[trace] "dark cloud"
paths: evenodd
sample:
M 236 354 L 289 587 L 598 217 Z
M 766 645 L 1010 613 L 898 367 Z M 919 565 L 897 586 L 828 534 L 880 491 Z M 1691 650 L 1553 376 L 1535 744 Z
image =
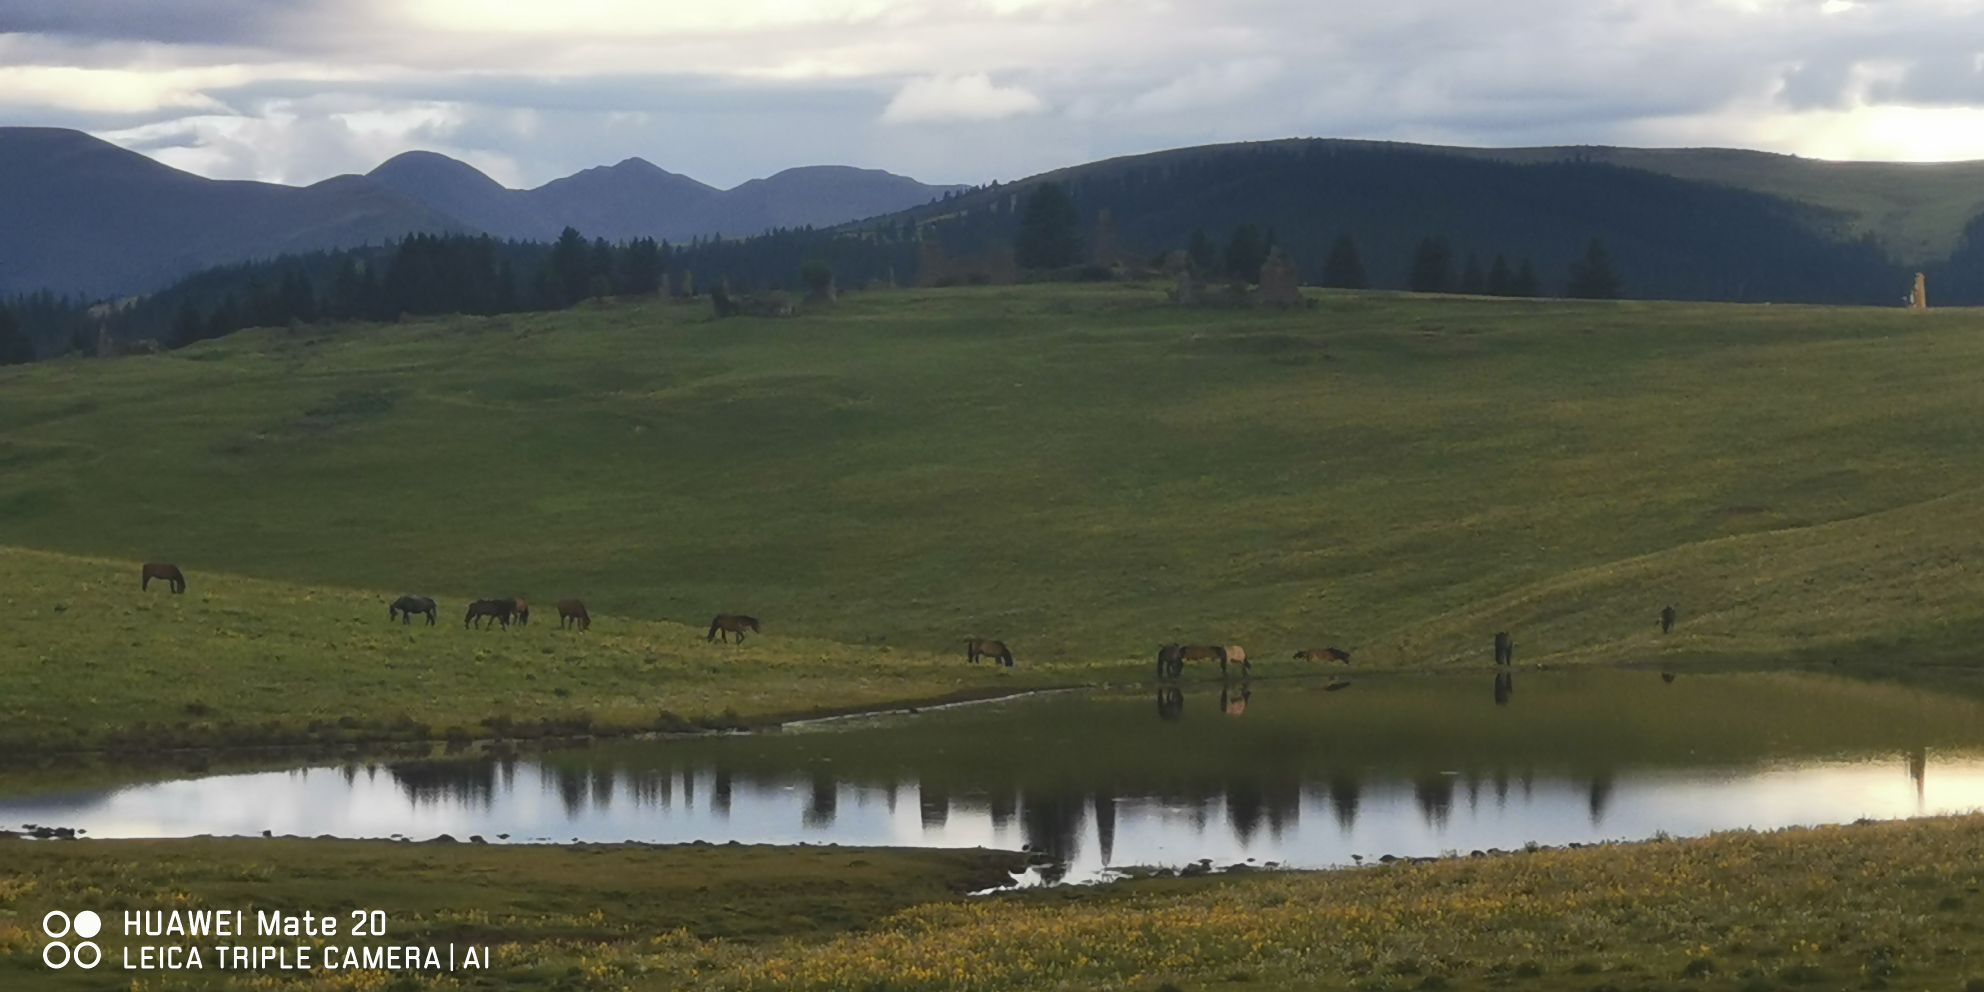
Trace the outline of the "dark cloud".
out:
M 0 6 L 0 33 L 42 34 L 71 39 L 184 43 L 202 45 L 229 44 L 264 45 L 309 37 L 292 33 L 293 27 L 342 6 L 327 0 L 159 0 L 8 0 Z

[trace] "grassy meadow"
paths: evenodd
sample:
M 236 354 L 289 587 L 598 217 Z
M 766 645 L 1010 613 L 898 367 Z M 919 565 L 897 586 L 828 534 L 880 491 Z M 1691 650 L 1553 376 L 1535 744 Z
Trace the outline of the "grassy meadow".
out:
M 249 332 L 158 357 L 48 363 L 0 372 L 0 546 L 0 597 L 11 615 L 0 679 L 14 735 L 86 743 L 128 728 L 282 725 L 240 740 L 288 738 L 296 725 L 478 729 L 520 723 L 628 729 L 800 712 L 1120 677 L 1167 639 L 1244 644 L 1268 676 L 1297 648 L 1339 644 L 1370 668 L 1486 663 L 1493 631 L 1513 631 L 1520 662 L 1971 663 L 1984 624 L 1984 459 L 1982 318 L 1970 312 L 1318 294 L 1316 307 L 1289 313 L 1175 308 L 1151 285 L 1009 287 L 861 294 L 799 319 L 713 321 L 705 306 L 629 300 L 561 313 Z M 457 626 L 467 597 L 526 594 L 541 618 L 524 636 L 476 635 Z M 387 628 L 383 604 L 403 591 L 436 596 L 453 622 L 434 631 Z M 718 610 L 760 615 L 766 630 L 741 651 L 701 644 L 701 626 Z M 970 635 L 1008 639 L 1022 662 L 1018 673 L 970 671 L 957 656 Z M 137 561 L 176 560 L 192 580 L 186 597 L 136 590 Z M 548 602 L 582 596 L 601 619 L 583 639 L 550 630 Z M 1682 625 L 1663 638 L 1654 618 L 1673 602 Z
M 1522 990 L 1896 988 L 1973 992 L 1984 987 L 1984 936 L 1975 919 L 1984 891 L 1984 821 L 1975 816 L 1756 833 L 1313 873 L 1247 873 L 967 898 L 957 895 L 997 874 L 1003 857 L 982 852 L 876 851 L 842 848 L 492 847 L 381 842 L 216 840 L 43 843 L 0 839 L 0 984 L 32 991 L 104 987 L 75 975 L 42 970 L 35 923 L 48 908 L 92 905 L 101 910 L 188 908 L 386 909 L 393 937 L 496 944 L 494 969 L 418 982 L 416 987 L 450 989 L 768 990 L 1353 990 L 1498 988 Z M 237 979 L 214 972 L 111 978 L 139 992 L 179 989 L 350 990 L 394 987 L 379 973 L 265 974 Z

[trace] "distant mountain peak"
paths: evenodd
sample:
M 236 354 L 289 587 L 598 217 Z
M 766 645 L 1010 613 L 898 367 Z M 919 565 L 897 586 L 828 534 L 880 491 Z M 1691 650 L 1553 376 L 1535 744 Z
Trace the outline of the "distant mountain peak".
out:
M 368 177 L 386 182 L 390 185 L 399 186 L 404 182 L 459 182 L 487 188 L 502 188 L 501 184 L 466 162 L 436 152 L 415 150 L 395 155 L 367 173 Z

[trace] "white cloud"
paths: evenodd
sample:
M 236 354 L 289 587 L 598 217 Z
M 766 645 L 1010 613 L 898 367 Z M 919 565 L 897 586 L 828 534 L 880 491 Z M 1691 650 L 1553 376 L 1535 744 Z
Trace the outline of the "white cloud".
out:
M 1174 113 L 1228 105 L 1254 97 L 1263 86 L 1280 74 L 1281 64 L 1278 59 L 1264 57 L 1241 59 L 1217 65 L 1200 67 L 1185 75 L 1139 95 L 1129 102 L 1128 109 L 1136 113 Z
M 931 76 L 911 80 L 903 85 L 883 112 L 882 119 L 890 123 L 904 123 L 963 120 L 995 120 L 1041 112 L 1046 106 L 1038 96 L 1021 87 L 995 85 L 985 73 L 959 76 Z

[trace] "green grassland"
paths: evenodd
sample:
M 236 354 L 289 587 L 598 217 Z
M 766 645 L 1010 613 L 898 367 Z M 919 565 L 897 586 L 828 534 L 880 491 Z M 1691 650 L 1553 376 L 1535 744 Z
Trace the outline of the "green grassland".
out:
M 177 746 L 295 745 L 720 729 L 899 703 L 973 698 L 1109 676 L 1111 668 L 1050 663 L 1012 669 L 885 647 L 852 646 L 801 637 L 753 637 L 741 645 L 708 643 L 702 628 L 599 614 L 587 633 L 561 630 L 541 609 L 528 627 L 469 630 L 454 610 L 433 627 L 388 622 L 385 595 L 209 574 L 183 594 L 133 595 L 135 576 L 127 563 L 0 548 L 0 606 L 13 618 L 0 637 L 0 754 L 89 749 L 149 750 Z M 1141 673 L 1115 665 L 1126 680 Z
M 1513 630 L 1522 663 L 1857 660 L 1971 663 L 1984 627 L 1984 461 L 1983 318 L 1974 312 L 1509 300 L 1330 293 L 1294 312 L 1174 308 L 1150 284 L 865 293 L 797 319 L 713 321 L 703 306 L 636 300 L 562 313 L 249 332 L 160 357 L 50 363 L 0 372 L 0 544 L 62 553 L 0 555 L 6 660 L 10 716 L 42 710 L 87 738 L 96 724 L 212 720 L 316 719 L 473 726 L 486 717 L 533 722 L 577 710 L 613 726 L 848 707 L 1012 686 L 1108 681 L 1169 639 L 1245 644 L 1269 675 L 1298 647 L 1351 647 L 1361 668 L 1485 663 L 1493 631 Z M 523 593 L 539 603 L 580 595 L 602 619 L 583 640 L 534 625 L 526 637 L 386 628 L 383 603 L 403 591 L 436 595 L 454 618 L 467 597 Z M 767 625 L 743 652 L 703 646 L 699 628 L 716 611 L 753 612 Z M 957 656 L 967 635 L 1007 638 L 1022 660 L 1019 674 L 968 671 Z M 157 557 L 187 568 L 191 593 L 138 592 L 135 562 Z M 83 698 L 47 701 L 79 666 L 101 672 Z M 1681 628 L 1662 638 L 1653 621 L 1666 602 L 1681 610 Z
M 430 978 L 417 987 L 449 989 L 1190 990 L 1506 988 L 1510 990 L 1898 988 L 1971 992 L 1984 986 L 1984 937 L 1975 916 L 1984 894 L 1984 819 L 1962 817 L 1710 837 L 1316 873 L 1252 873 L 972 898 L 957 895 L 999 871 L 1002 856 L 984 853 L 718 847 L 501 847 L 337 841 L 0 841 L 0 982 L 21 990 L 101 988 L 104 984 L 41 969 L 36 922 L 47 909 L 385 909 L 393 938 L 494 944 L 496 965 L 490 972 Z M 184 988 L 335 990 L 393 987 L 377 973 L 266 974 L 236 979 L 213 972 L 106 977 L 146 992 Z

